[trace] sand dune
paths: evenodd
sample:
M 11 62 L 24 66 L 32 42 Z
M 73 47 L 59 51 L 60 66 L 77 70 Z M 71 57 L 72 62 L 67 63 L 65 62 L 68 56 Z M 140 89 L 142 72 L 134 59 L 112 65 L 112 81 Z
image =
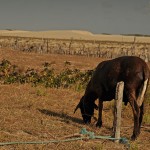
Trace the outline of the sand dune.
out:
M 117 35 L 113 35 L 95 34 L 91 33 L 91 32 L 79 30 L 61 30 L 43 31 L 30 31 L 12 30 L 0 30 L 0 36 L 11 36 L 28 37 L 46 38 L 67 39 L 91 40 L 110 41 L 117 41 L 126 42 L 130 42 L 134 41 L 134 36 L 129 36 Z M 150 43 L 150 37 L 136 37 L 136 42 L 143 42 Z

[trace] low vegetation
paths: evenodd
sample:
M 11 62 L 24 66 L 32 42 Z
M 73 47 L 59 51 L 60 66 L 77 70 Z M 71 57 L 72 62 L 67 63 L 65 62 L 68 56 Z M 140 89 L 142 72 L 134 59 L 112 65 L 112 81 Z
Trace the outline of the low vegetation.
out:
M 63 88 L 68 88 L 75 87 L 76 90 L 84 89 L 89 80 L 93 72 L 93 70 L 81 71 L 78 69 L 69 69 L 68 66 L 71 63 L 66 61 L 64 64 L 65 67 L 64 68 L 60 73 L 56 73 L 54 68 L 53 68 L 51 63 L 46 63 L 46 61 L 43 65 L 43 69 L 40 71 L 39 72 L 34 69 L 28 68 L 25 72 L 21 72 L 19 67 L 11 64 L 10 61 L 6 60 L 2 60 L 1 64 L 0 65 L 0 79 L 1 83 L 5 84 L 18 83 L 24 84 L 25 83 L 30 83 L 34 86 L 40 85 L 44 85 L 45 87 L 58 88 L 62 87 Z

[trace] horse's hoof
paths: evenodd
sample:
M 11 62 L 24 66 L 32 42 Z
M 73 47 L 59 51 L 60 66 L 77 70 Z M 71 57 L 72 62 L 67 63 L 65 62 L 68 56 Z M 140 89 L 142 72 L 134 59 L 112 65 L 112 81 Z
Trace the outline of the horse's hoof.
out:
M 102 126 L 102 122 L 98 122 L 96 123 L 96 127 L 97 127 L 101 128 Z

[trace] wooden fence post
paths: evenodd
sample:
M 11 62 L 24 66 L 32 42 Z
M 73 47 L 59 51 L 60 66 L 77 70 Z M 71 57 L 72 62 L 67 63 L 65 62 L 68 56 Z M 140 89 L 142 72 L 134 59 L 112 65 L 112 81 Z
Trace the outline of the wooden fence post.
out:
M 114 109 L 114 120 L 113 124 L 114 136 L 115 138 L 120 139 L 120 135 L 121 121 L 121 114 L 122 106 L 123 94 L 124 86 L 124 82 L 120 81 L 122 82 L 117 83 L 116 92 L 115 100 Z M 118 143 L 119 141 L 120 140 L 116 140 L 114 141 Z
M 49 42 L 47 38 L 47 54 L 49 51 Z
M 18 50 L 18 38 L 16 38 L 14 44 L 14 49 L 17 50 Z

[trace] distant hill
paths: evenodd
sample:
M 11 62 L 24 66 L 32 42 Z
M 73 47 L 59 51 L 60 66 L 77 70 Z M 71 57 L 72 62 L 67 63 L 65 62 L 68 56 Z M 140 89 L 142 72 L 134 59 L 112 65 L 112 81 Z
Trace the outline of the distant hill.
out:
M 92 40 L 109 41 L 115 41 L 126 42 L 130 42 L 134 41 L 135 35 L 136 37 L 136 42 L 143 42 L 150 43 L 150 36 L 146 35 L 146 36 L 141 35 L 141 37 L 139 34 L 131 35 L 113 35 L 104 33 L 102 34 L 94 34 L 90 32 L 86 31 L 78 30 L 60 30 L 42 31 L 28 31 L 14 30 L 9 29 L 5 30 L 0 30 L 0 36 L 11 36 L 28 37 L 46 38 L 63 39 L 70 39 L 87 40 Z

